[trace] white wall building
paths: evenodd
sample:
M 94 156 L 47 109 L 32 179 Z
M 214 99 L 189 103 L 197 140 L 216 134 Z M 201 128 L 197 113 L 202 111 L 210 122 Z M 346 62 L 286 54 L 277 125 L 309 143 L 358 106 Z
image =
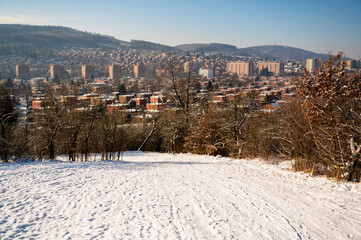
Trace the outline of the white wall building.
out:
M 213 78 L 214 76 L 213 69 L 209 69 L 201 68 L 199 70 L 199 75 L 200 75 L 207 78 Z
M 306 60 L 306 68 L 309 72 L 313 72 L 317 70 L 320 66 L 321 64 L 321 60 L 316 58 L 310 58 Z

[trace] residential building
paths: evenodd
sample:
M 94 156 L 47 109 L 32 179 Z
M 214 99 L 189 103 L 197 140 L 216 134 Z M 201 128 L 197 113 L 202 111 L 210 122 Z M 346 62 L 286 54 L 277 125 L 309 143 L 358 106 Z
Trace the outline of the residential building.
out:
M 16 78 L 23 79 L 29 79 L 30 75 L 29 66 L 25 65 L 16 65 Z
M 112 79 L 120 79 L 121 77 L 121 67 L 119 65 L 113 64 L 114 65 L 110 65 L 109 68 L 109 78 Z
M 196 62 L 190 61 L 192 62 L 187 61 L 189 62 L 185 62 L 184 65 L 184 70 L 185 72 L 189 72 L 191 69 L 191 72 L 195 72 L 195 74 L 198 70 L 200 66 L 200 64 Z
M 145 76 L 146 68 L 143 64 L 137 64 L 135 65 L 134 66 L 134 75 L 137 79 L 139 77 L 143 77 Z
M 88 65 L 82 65 L 82 78 L 87 79 L 92 77 L 93 75 L 93 78 L 95 74 L 95 70 L 94 66 Z
M 118 98 L 120 103 L 129 103 L 129 101 L 135 96 L 133 95 L 119 95 L 119 96 Z
M 320 66 L 321 64 L 321 60 L 316 58 L 308 58 L 310 59 L 306 59 L 306 68 L 309 72 L 313 72 L 317 70 Z
M 51 65 L 50 68 L 50 76 L 53 80 L 54 79 L 56 75 L 57 76 L 60 78 L 62 77 L 64 73 L 64 69 L 62 65 Z
M 235 73 L 239 75 L 243 75 L 247 76 L 255 74 L 254 73 L 254 66 L 253 62 L 243 61 L 239 61 L 237 62 L 233 62 L 227 63 L 226 70 L 229 73 Z
M 156 69 L 155 72 L 156 72 L 156 76 L 159 77 L 166 76 L 168 73 L 169 72 L 165 69 Z
M 265 61 L 257 63 L 258 72 L 259 74 L 262 70 L 267 68 L 269 70 L 267 71 L 274 74 L 272 75 L 279 75 L 283 73 L 284 71 L 284 64 L 282 62 L 274 61 Z
M 199 75 L 204 76 L 202 77 L 208 78 L 210 79 L 214 77 L 214 74 L 213 69 L 209 69 L 201 68 L 199 70 Z
M 346 60 L 346 69 L 350 71 L 354 71 L 358 69 L 358 65 L 356 60 Z

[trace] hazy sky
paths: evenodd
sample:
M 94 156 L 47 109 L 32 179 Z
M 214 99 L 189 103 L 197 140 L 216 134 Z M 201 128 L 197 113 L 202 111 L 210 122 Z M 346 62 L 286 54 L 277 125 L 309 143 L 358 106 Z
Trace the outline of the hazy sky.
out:
M 342 51 L 349 57 L 361 59 L 361 0 L 304 0 L 300 1 L 292 0 L 196 0 L 82 0 L 0 0 L 0 23 L 15 23 L 39 25 L 59 25 L 71 27 L 80 30 L 110 35 L 122 40 L 128 41 L 132 39 L 145 40 L 170 45 L 174 45 L 186 43 L 206 43 L 215 42 L 232 44 L 238 47 L 243 47 L 274 44 L 291 46 L 322 53 Z

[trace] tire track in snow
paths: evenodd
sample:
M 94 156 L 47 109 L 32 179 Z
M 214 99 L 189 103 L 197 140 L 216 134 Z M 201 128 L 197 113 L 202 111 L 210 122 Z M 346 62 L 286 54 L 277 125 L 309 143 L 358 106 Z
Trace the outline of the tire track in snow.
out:
M 282 170 L 274 166 L 254 161 L 235 161 L 224 158 L 219 159 L 205 156 L 160 154 L 152 153 L 142 154 L 126 153 L 124 163 L 112 161 L 79 163 L 55 162 L 44 162 L 5 164 L 0 165 L 0 239 L 48 238 L 57 239 L 197 239 L 353 239 L 361 239 L 361 215 L 361 185 L 345 183 L 336 183 L 320 178 L 310 178 L 303 175 Z

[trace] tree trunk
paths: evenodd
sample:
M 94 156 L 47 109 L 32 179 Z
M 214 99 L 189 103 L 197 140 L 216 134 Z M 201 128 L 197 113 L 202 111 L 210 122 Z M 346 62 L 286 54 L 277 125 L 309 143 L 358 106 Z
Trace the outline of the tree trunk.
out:
M 143 149 L 145 145 L 148 141 L 152 135 L 157 129 L 158 128 L 153 128 L 150 133 L 149 133 L 147 137 L 142 144 L 138 149 L 138 151 L 142 151 L 142 149 Z
M 1 122 L 1 132 L 2 144 L 2 148 L 3 150 L 1 158 L 3 159 L 3 161 L 7 162 L 8 160 L 8 149 L 6 145 L 6 141 L 5 136 L 6 138 L 5 130 L 5 126 L 3 122 Z
M 354 160 L 351 170 L 349 174 L 348 181 L 351 181 L 356 180 L 354 181 L 359 182 L 360 180 L 360 172 L 359 172 L 361 169 L 359 169 L 360 165 L 360 163 L 358 159 L 357 159 L 355 160 Z
M 77 130 L 74 134 L 72 139 L 71 142 L 68 153 L 69 155 L 69 161 L 75 161 L 75 155 L 77 146 L 78 132 Z
M 88 159 L 88 146 L 89 136 L 87 136 L 85 140 L 85 161 L 89 160 Z
M 51 138 L 48 146 L 49 156 L 50 160 L 53 160 L 55 158 L 54 154 L 55 156 L 54 151 L 54 140 L 52 139 Z

